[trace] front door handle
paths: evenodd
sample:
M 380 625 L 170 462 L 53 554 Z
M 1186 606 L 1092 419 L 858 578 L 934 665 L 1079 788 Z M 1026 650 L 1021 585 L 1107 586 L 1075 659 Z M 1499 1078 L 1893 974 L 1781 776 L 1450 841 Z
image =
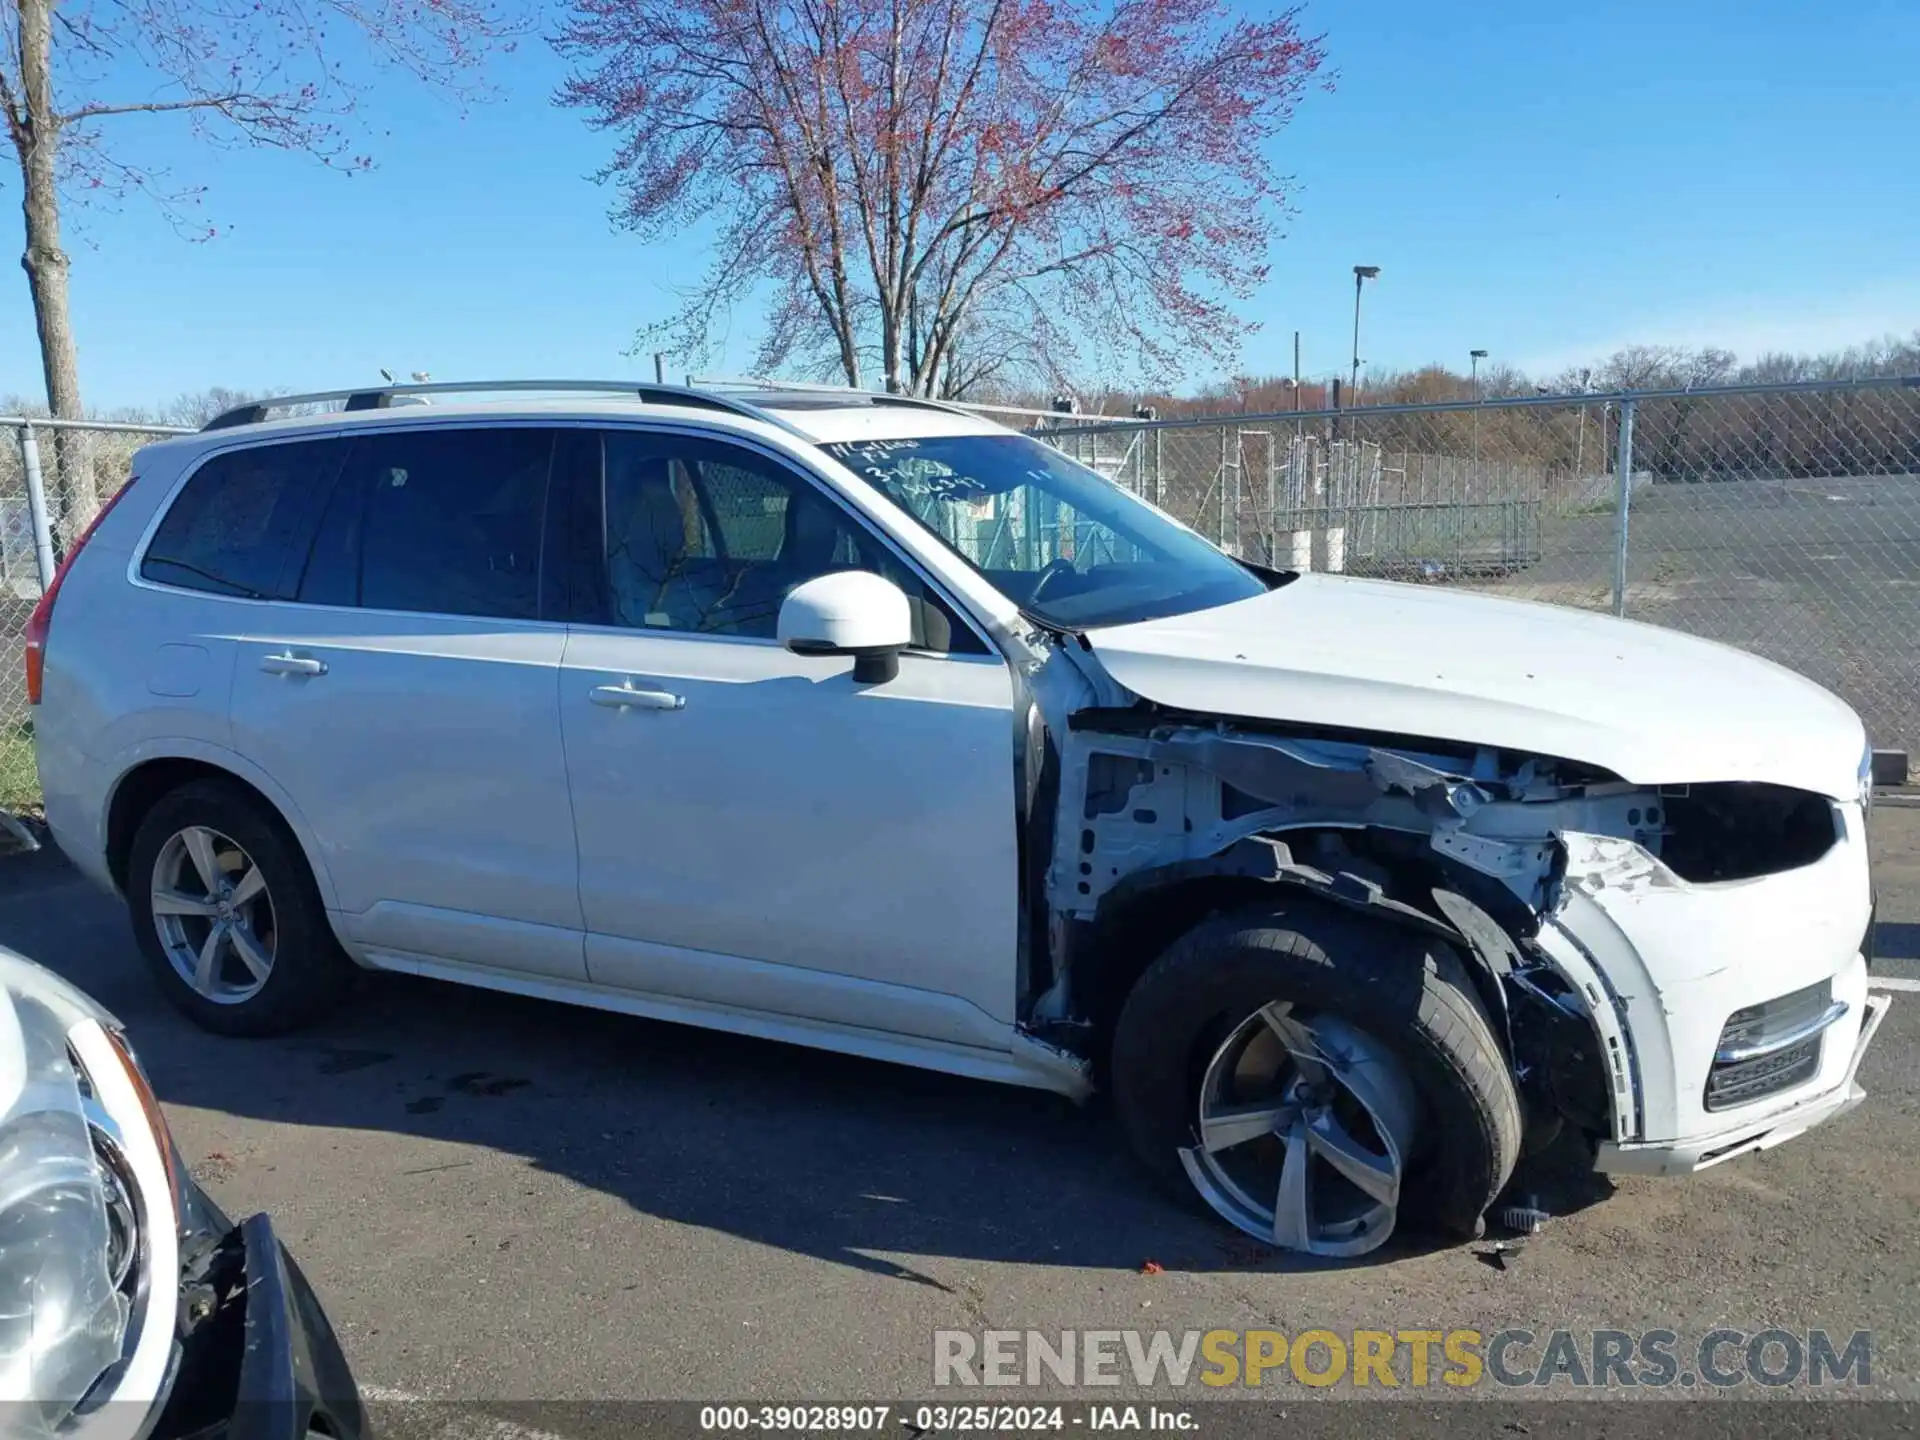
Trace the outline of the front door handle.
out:
M 327 667 L 324 661 L 310 656 L 297 655 L 289 651 L 284 653 L 264 655 L 259 662 L 259 668 L 266 673 L 283 675 L 318 676 L 327 673 Z
M 618 708 L 635 708 L 672 711 L 684 709 L 685 697 L 664 691 L 634 688 L 629 680 L 617 685 L 599 685 L 590 692 L 590 700 L 597 705 Z

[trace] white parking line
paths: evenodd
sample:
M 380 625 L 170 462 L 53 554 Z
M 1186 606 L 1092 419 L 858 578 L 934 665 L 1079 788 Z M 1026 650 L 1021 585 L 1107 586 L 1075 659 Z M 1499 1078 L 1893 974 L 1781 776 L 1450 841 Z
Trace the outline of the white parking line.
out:
M 362 1384 L 359 1389 L 362 1400 L 368 1403 L 431 1407 L 435 1416 L 427 1429 L 404 1428 L 408 1437 L 431 1437 L 435 1440 L 566 1440 L 557 1433 L 523 1425 L 475 1410 L 408 1391 L 383 1386 Z
M 1868 980 L 1869 991 L 1875 990 L 1920 992 L 1920 979 L 1900 977 L 1870 976 Z

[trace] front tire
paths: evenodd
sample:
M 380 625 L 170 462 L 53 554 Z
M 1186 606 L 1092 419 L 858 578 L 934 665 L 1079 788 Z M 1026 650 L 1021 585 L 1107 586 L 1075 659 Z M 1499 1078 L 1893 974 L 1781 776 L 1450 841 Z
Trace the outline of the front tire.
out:
M 1283 1249 L 1350 1258 L 1378 1249 L 1397 1229 L 1428 1227 L 1456 1236 L 1470 1235 L 1511 1174 L 1520 1149 L 1522 1116 L 1505 1057 L 1457 955 L 1440 939 L 1308 900 L 1215 916 L 1181 938 L 1138 980 L 1123 1009 L 1114 1035 L 1112 1072 L 1117 1112 L 1135 1150 L 1153 1172 L 1240 1229 Z
M 305 857 L 279 817 L 252 795 L 233 783 L 210 779 L 191 782 L 165 795 L 147 815 L 134 836 L 128 867 L 127 898 L 138 944 L 166 997 L 200 1026 L 215 1033 L 239 1036 L 273 1036 L 311 1023 L 336 1005 L 351 984 L 352 966 L 338 947 Z

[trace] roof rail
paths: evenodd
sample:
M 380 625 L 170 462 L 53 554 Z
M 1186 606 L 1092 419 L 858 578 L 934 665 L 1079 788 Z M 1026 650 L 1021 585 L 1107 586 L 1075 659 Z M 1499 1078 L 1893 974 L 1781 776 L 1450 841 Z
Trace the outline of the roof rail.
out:
M 830 393 L 848 392 L 866 395 L 873 393 L 862 388 L 823 382 L 791 380 L 762 376 L 734 376 L 728 375 L 708 376 L 688 374 L 684 383 L 691 388 L 706 388 L 729 387 L 771 391 L 775 390 Z
M 953 401 L 814 382 L 789 381 L 764 377 L 721 377 L 687 376 L 689 387 L 712 388 L 730 387 L 737 389 L 802 393 L 843 394 L 860 397 L 873 405 L 926 408 L 967 415 L 1002 414 L 1053 420 L 1072 419 L 1081 422 L 1137 423 L 1139 416 L 1111 416 L 1098 412 L 1068 416 L 1058 411 L 986 402 Z
M 397 398 L 447 394 L 553 392 L 625 395 L 644 403 L 666 404 L 715 410 L 757 419 L 792 433 L 800 433 L 789 421 L 745 401 L 695 388 L 626 380 L 500 380 L 467 382 L 417 382 L 269 397 L 221 412 L 200 428 L 207 431 L 260 423 L 267 418 L 270 411 L 294 406 L 341 401 L 347 411 L 391 408 Z
M 919 396 L 814 382 L 800 382 L 761 377 L 709 377 L 687 376 L 687 386 L 700 388 L 704 394 L 728 388 L 775 393 L 842 395 L 861 400 L 875 407 L 887 407 L 929 409 L 963 415 L 972 413 L 963 405 Z

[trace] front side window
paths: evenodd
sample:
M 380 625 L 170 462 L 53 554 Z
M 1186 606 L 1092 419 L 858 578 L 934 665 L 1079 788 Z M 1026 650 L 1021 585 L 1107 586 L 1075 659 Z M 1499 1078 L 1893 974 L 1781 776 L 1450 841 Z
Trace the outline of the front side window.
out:
M 539 618 L 543 522 L 554 441 L 553 431 L 513 427 L 479 429 L 421 429 L 369 435 L 357 440 L 323 517 L 297 591 L 301 602 L 403 611 L 524 620 Z
M 820 447 L 893 500 L 1029 615 L 1066 630 L 1120 624 L 1205 609 L 1264 593 L 1266 585 L 1253 573 L 1158 510 L 1030 436 L 991 434 L 843 442 Z
M 296 543 L 311 506 L 336 471 L 349 442 L 335 439 L 257 446 L 216 455 L 199 467 L 177 496 L 157 530 L 140 568 L 144 579 L 231 597 L 268 598 L 274 595 L 291 547 Z
M 914 616 L 914 643 L 921 649 L 983 653 L 985 646 L 892 552 L 825 493 L 773 460 L 730 444 L 665 433 L 608 431 L 600 443 L 593 590 L 583 606 L 591 619 L 629 627 L 766 639 L 775 639 L 780 606 L 795 585 L 838 570 L 862 569 L 883 575 L 906 593 Z

